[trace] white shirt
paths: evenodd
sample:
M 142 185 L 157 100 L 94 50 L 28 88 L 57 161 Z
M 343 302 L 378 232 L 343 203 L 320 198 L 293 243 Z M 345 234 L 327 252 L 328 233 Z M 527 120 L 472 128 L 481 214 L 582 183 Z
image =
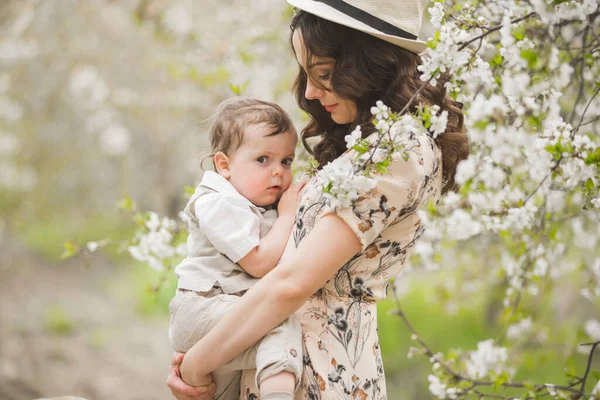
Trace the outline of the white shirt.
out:
M 261 238 L 268 233 L 277 217 L 276 210 L 267 211 L 253 204 L 239 193 L 225 178 L 214 172 L 208 170 L 184 210 L 188 218 L 189 235 L 187 240 L 188 256 L 176 267 L 175 272 L 179 279 L 178 288 L 199 291 L 208 291 L 215 285 L 220 286 L 225 293 L 232 293 L 247 289 L 253 285 L 257 279 L 248 274 L 236 263 L 258 245 Z

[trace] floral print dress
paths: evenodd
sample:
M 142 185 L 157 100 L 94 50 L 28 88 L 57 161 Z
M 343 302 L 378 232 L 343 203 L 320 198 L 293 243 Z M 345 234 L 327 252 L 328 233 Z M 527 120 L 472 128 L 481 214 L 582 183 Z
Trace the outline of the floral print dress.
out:
M 384 372 L 378 338 L 376 301 L 386 297 L 389 278 L 395 277 L 400 272 L 424 229 L 416 210 L 431 200 L 437 203 L 441 194 L 442 180 L 441 152 L 430 135 L 423 133 L 409 133 L 399 138 L 409 156 L 407 160 L 400 158 L 394 161 L 386 173 L 377 177 L 376 187 L 353 202 L 351 207 L 333 210 L 324 194 L 315 187 L 314 180 L 309 182 L 303 190 L 293 231 L 282 259 L 290 255 L 323 215 L 334 212 L 355 231 L 362 245 L 362 250 L 349 261 L 294 314 L 303 327 L 303 350 L 304 370 L 301 384 L 294 399 L 327 400 L 387 400 Z M 250 400 L 259 399 L 258 391 L 254 385 L 254 371 L 244 371 L 240 399 Z M 356 157 L 353 150 L 345 152 L 341 157 Z

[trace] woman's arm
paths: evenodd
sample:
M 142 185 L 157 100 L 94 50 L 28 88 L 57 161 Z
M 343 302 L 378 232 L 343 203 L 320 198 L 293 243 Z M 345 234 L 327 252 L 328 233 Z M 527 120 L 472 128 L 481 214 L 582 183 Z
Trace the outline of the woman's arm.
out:
M 361 245 L 354 231 L 340 218 L 334 214 L 328 214 L 318 221 L 311 232 L 303 239 L 294 253 L 254 285 L 208 334 L 187 352 L 181 365 L 182 380 L 193 386 L 197 380 L 228 362 L 262 338 L 271 330 L 301 307 L 308 298 L 320 288 L 353 256 L 361 250 Z

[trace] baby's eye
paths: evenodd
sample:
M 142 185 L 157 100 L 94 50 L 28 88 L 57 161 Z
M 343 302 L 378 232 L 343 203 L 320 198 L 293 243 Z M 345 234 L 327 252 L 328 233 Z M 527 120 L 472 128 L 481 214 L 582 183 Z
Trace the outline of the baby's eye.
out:
M 287 158 L 282 161 L 282 164 L 287 167 L 291 166 L 293 162 L 293 159 L 291 158 Z
M 256 161 L 257 161 L 262 164 L 266 163 L 267 161 L 268 163 L 268 159 L 267 156 L 261 156 L 256 159 Z

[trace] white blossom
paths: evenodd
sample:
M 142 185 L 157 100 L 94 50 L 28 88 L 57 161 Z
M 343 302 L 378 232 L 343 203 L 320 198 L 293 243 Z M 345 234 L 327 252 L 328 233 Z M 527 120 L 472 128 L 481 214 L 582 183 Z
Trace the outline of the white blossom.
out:
M 380 100 L 376 101 L 376 106 L 372 107 L 371 108 L 370 110 L 372 115 L 378 120 L 388 119 L 389 117 L 389 108 Z
M 183 6 L 183 5 L 179 4 L 169 8 L 164 14 L 163 17 L 162 22 L 166 29 L 171 31 L 177 36 L 183 37 L 187 36 L 192 32 L 193 28 L 193 21 L 188 10 Z
M 33 40 L 17 39 L 7 40 L 0 41 L 0 61 L 9 62 L 17 62 L 31 59 L 39 55 L 40 51 L 38 43 Z
M 19 121 L 23 115 L 23 109 L 19 103 L 9 98 L 0 96 L 0 120 L 4 119 L 12 123 Z
M 147 219 L 144 224 L 148 231 L 146 232 L 138 232 L 134 241 L 134 245 L 128 247 L 128 251 L 133 258 L 139 261 L 147 263 L 152 268 L 160 271 L 164 269 L 164 261 L 177 255 L 180 256 L 187 254 L 187 248 L 181 245 L 174 248 L 172 244 L 173 236 L 172 232 L 177 226 L 176 222 L 166 217 L 160 218 L 155 212 L 150 212 Z
M 0 188 L 10 189 L 18 191 L 29 191 L 33 189 L 37 183 L 38 177 L 37 172 L 31 166 L 22 166 L 0 159 Z
M 428 389 L 436 398 L 441 399 L 446 399 L 446 388 L 447 388 L 446 384 L 441 382 L 439 378 L 439 377 L 430 374 L 428 377 L 429 385 Z
M 596 384 L 591 393 L 592 396 L 600 396 L 600 380 L 598 380 L 597 384 Z
M 557 397 L 558 394 L 555 389 L 555 385 L 546 383 L 545 385 L 548 390 L 548 391 L 553 397 Z
M 90 241 L 92 242 L 88 242 L 86 246 L 89 251 L 91 252 L 95 252 L 99 247 L 99 243 L 98 242 Z
M 529 317 L 527 317 L 515 324 L 510 325 L 507 330 L 506 336 L 510 339 L 516 339 L 520 338 L 524 336 L 530 332 L 532 328 L 532 319 Z
M 14 135 L 10 133 L 6 132 L 0 132 L 0 156 L 6 157 L 11 156 L 20 151 L 21 147 L 21 141 Z
M 178 214 L 179 219 L 183 222 L 186 223 L 188 223 L 189 219 L 188 215 L 185 212 L 181 211 Z
M 101 77 L 96 67 L 89 65 L 84 65 L 74 70 L 71 75 L 69 85 L 70 93 L 74 96 L 92 105 L 95 105 L 105 101 L 109 94 L 109 89 L 107 84 Z
M 470 353 L 470 357 L 467 361 L 467 372 L 470 377 L 474 379 L 484 378 L 488 376 L 491 371 L 498 373 L 500 373 L 506 370 L 505 365 L 508 359 L 508 354 L 506 348 L 502 347 L 495 347 L 493 339 L 492 339 L 477 343 L 477 350 Z
M 480 172 L 481 181 L 485 184 L 485 186 L 491 189 L 497 189 L 501 188 L 504 181 L 506 175 L 502 169 L 493 165 L 490 163 L 484 163 Z
M 581 288 L 580 291 L 581 296 L 585 298 L 591 302 L 593 302 L 595 301 L 595 297 L 590 290 L 591 289 L 585 288 Z
M 108 126 L 100 135 L 100 147 L 105 153 L 111 156 L 121 156 L 128 151 L 131 143 L 131 135 L 128 129 L 120 124 L 116 123 Z
M 430 23 L 431 23 L 433 27 L 437 28 L 441 26 L 442 20 L 444 16 L 444 13 L 443 4 L 439 2 L 435 2 L 432 7 L 428 8 L 428 11 L 430 15 Z
M 354 165 L 351 160 L 346 159 L 339 157 L 322 168 L 316 176 L 316 180 L 315 184 L 317 188 L 324 192 L 325 197 L 329 198 L 331 207 L 335 209 L 342 207 L 349 207 L 353 201 L 357 200 L 360 194 L 372 189 L 377 184 L 375 180 L 354 173 Z
M 362 134 L 360 125 L 358 125 L 351 133 L 351 134 L 345 136 L 346 146 L 349 149 L 355 146 L 360 139 L 362 138 Z
M 440 115 L 431 115 L 431 129 L 433 132 L 433 137 L 436 138 L 441 134 L 445 132 L 446 130 L 448 119 L 448 111 L 444 110 Z
M 446 219 L 445 223 L 449 226 L 453 226 L 453 237 L 457 240 L 464 240 L 480 233 L 482 229 L 481 223 L 473 219 L 471 215 L 462 209 L 455 209 Z
M 376 125 L 376 129 L 383 133 L 387 133 L 389 131 L 390 127 L 389 123 L 388 122 L 384 120 L 379 120 Z
M 587 335 L 594 341 L 599 341 L 600 339 L 600 321 L 593 319 L 589 319 L 591 320 L 587 320 L 584 324 L 584 329 Z
M 457 169 L 455 176 L 456 183 L 463 185 L 469 180 L 475 176 L 476 172 L 476 162 L 473 157 L 469 157 L 458 164 Z

